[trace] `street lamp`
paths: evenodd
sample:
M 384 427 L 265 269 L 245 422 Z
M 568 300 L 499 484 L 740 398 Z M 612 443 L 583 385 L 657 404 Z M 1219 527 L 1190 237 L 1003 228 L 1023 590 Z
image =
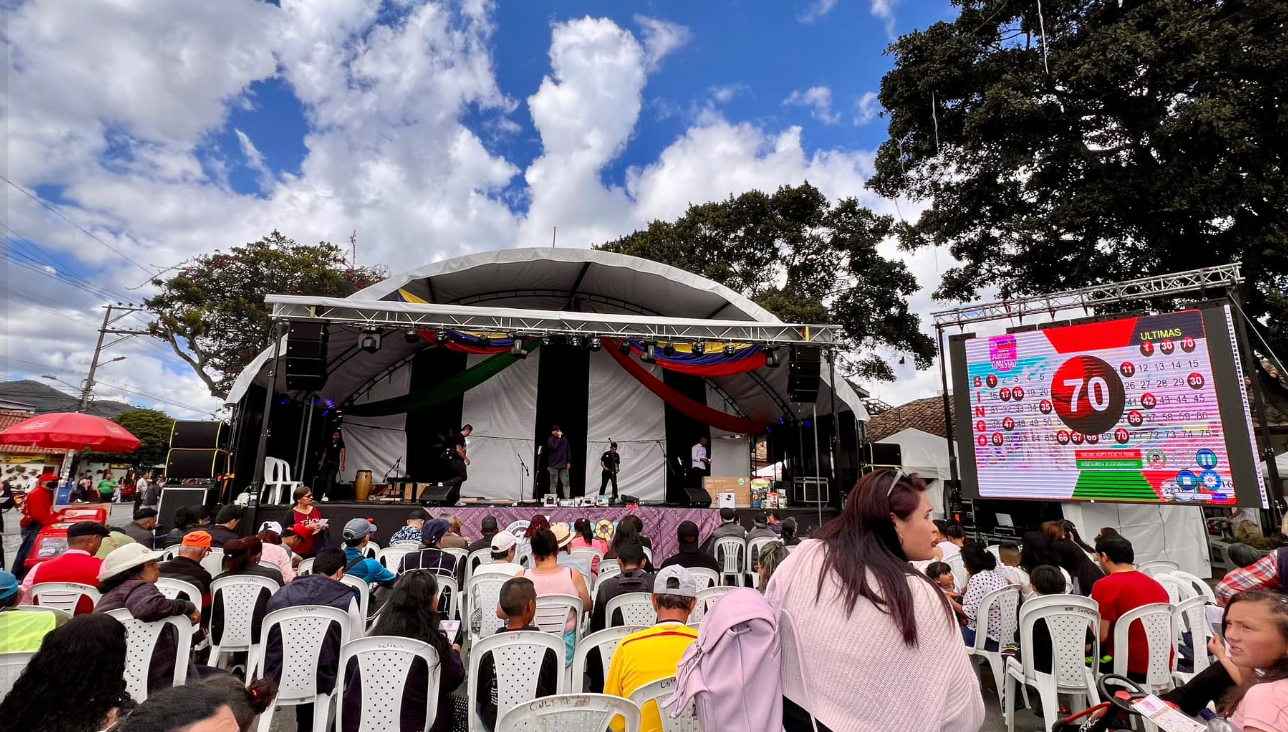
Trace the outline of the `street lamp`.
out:
M 69 383 L 51 374 L 44 374 L 41 378 L 58 382 L 71 388 L 79 391 L 82 388 Z
M 77 411 L 83 411 L 87 404 L 94 385 L 94 374 L 97 368 L 103 365 L 126 360 L 128 356 L 118 356 L 100 364 L 96 360 L 91 365 L 88 378 L 83 383 L 83 387 L 78 387 L 71 384 L 50 374 L 42 375 L 42 378 L 58 382 L 68 386 L 81 392 L 79 404 Z

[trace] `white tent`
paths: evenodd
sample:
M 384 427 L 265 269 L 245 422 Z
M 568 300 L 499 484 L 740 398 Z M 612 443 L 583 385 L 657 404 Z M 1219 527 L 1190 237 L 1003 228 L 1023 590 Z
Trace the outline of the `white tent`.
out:
M 915 428 L 907 428 L 878 442 L 885 444 L 896 444 L 900 446 L 903 472 L 911 474 L 916 473 L 928 483 L 927 493 L 934 507 L 934 516 L 943 519 L 945 512 L 943 490 L 946 481 L 951 478 L 947 440 L 943 437 L 928 433 Z

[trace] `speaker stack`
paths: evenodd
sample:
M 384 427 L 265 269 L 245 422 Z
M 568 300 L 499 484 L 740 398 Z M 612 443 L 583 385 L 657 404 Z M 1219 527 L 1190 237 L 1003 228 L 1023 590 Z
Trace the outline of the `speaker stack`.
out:
M 813 403 L 817 401 L 820 383 L 821 365 L 821 348 L 813 346 L 791 346 L 789 354 L 788 383 L 788 392 L 789 400 L 794 403 Z
M 171 480 L 213 480 L 230 472 L 231 454 L 228 449 L 229 429 L 225 422 L 177 421 L 173 425 L 166 465 L 166 477 Z
M 328 335 L 326 323 L 322 321 L 291 321 L 288 332 L 285 359 L 286 386 L 289 391 L 315 392 L 323 388 L 327 380 L 327 365 Z

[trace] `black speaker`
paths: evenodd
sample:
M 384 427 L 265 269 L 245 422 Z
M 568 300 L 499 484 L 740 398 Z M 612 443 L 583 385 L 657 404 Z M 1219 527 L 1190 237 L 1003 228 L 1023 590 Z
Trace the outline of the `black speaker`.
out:
M 705 489 L 686 487 L 684 490 L 684 506 L 692 508 L 710 508 L 711 504 L 711 496 Z
M 157 507 L 158 515 L 158 529 L 168 530 L 175 527 L 174 518 L 175 511 L 181 507 L 203 507 L 213 500 L 213 484 L 197 486 L 184 486 L 174 485 L 163 487 L 159 503 Z
M 230 454 L 227 450 L 209 449 L 170 449 L 167 455 L 166 466 L 166 475 L 169 480 L 211 479 L 230 472 Z
M 814 346 L 791 346 L 789 356 L 788 381 L 788 392 L 789 400 L 794 403 L 814 403 L 817 399 L 819 390 L 821 366 L 821 349 Z
M 328 336 L 325 322 L 320 321 L 292 321 L 289 328 L 285 358 L 286 389 L 293 391 L 317 391 L 324 387 L 327 379 L 327 358 Z
M 173 423 L 169 448 L 188 449 L 227 449 L 230 431 L 227 424 L 221 421 L 177 421 Z
M 868 443 L 864 461 L 866 469 L 870 470 L 874 466 L 885 467 L 902 465 L 901 448 L 900 444 Z
M 432 485 L 424 487 L 417 501 L 423 506 L 454 506 L 459 500 L 461 485 Z

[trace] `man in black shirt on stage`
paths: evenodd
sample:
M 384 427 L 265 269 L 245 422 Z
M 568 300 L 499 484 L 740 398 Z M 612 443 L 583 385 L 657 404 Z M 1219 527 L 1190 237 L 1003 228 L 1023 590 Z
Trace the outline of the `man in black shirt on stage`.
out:
M 569 471 L 571 467 L 571 451 L 568 439 L 564 435 L 558 424 L 552 426 L 551 435 L 548 439 L 546 449 L 547 467 L 550 479 L 548 492 L 556 492 L 559 499 L 564 498 L 564 488 L 567 487 L 571 498 L 571 485 L 569 475 Z
M 346 453 L 345 444 L 339 429 L 335 429 L 332 434 L 331 439 L 324 446 L 319 466 L 319 477 L 322 478 L 323 486 L 321 493 L 321 501 L 328 501 L 337 481 L 344 471 Z
M 442 504 L 450 506 L 455 505 L 460 498 L 461 486 L 468 478 L 467 466 L 471 464 L 467 454 L 467 444 L 466 439 L 472 432 L 472 426 L 467 424 L 451 436 L 444 456 L 448 463 L 452 477 L 442 481 L 443 486 L 450 489 Z M 422 501 L 426 500 L 425 495 L 429 490 L 422 494 Z
M 620 457 L 617 443 L 611 442 L 609 450 L 601 455 L 601 486 L 598 494 L 603 495 L 606 486 L 611 480 L 612 488 L 612 498 L 617 499 L 618 492 L 617 476 L 620 470 Z

